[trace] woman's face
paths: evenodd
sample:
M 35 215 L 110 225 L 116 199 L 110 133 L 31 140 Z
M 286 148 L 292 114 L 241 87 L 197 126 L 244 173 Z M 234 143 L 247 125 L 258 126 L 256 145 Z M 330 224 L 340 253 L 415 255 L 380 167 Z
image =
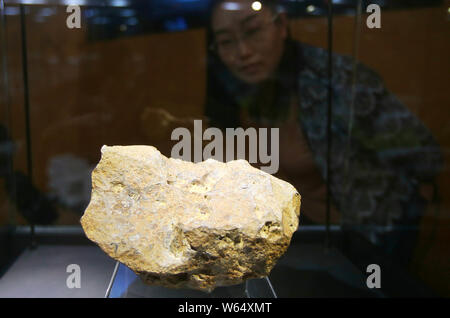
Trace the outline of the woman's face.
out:
M 254 1 L 244 0 L 231 0 L 222 2 L 214 9 L 212 17 L 212 28 L 215 40 L 215 48 L 222 61 L 234 75 L 245 82 L 252 84 L 257 84 L 269 78 L 275 71 L 281 59 L 284 48 L 284 44 L 287 34 L 287 23 L 285 15 L 275 16 L 275 13 L 268 8 L 263 7 L 259 10 L 255 10 L 252 5 L 257 9 Z

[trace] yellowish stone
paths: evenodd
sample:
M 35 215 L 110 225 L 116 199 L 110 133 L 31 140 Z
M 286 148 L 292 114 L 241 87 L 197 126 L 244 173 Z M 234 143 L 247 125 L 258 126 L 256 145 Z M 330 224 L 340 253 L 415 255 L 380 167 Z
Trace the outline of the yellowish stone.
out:
M 165 157 L 153 146 L 103 146 L 101 160 L 92 173 L 92 193 L 91 200 L 80 222 L 88 238 L 96 243 L 111 257 L 126 265 L 141 277 L 145 283 L 174 288 L 189 288 L 211 292 L 216 287 L 242 283 L 247 279 L 267 276 L 279 258 L 284 254 L 297 227 L 300 210 L 300 195 L 294 187 L 288 183 L 253 167 L 245 159 L 224 163 L 209 159 L 198 164 Z

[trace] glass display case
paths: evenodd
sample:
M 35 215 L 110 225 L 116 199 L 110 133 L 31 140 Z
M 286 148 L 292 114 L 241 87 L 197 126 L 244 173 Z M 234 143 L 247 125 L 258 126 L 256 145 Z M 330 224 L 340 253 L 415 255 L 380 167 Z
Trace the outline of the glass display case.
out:
M 440 0 L 365 1 L 361 0 L 318 1 L 182 0 L 114 1 L 0 0 L 0 153 L 1 157 L 0 222 L 0 297 L 67 297 L 284 298 L 307 297 L 448 297 L 450 293 L 450 259 L 444 243 L 450 236 L 450 187 L 449 180 L 450 114 L 448 89 L 450 3 Z M 276 129 L 277 135 L 244 135 L 242 152 L 227 140 L 209 156 L 220 161 L 244 159 L 254 166 L 293 185 L 301 195 L 300 223 L 286 252 L 267 277 L 217 289 L 210 293 L 145 285 L 128 266 L 110 257 L 88 238 L 79 223 L 92 197 L 92 172 L 100 160 L 102 145 L 153 145 L 165 156 L 196 162 L 208 159 L 204 150 L 208 140 L 203 133 L 208 128 L 216 128 L 226 136 L 227 129 L 243 128 L 246 132 Z M 188 151 L 178 152 L 180 140 L 173 137 L 174 130 L 181 127 L 193 132 Z M 201 121 L 200 136 L 195 135 L 195 121 Z M 41 275 L 32 274 L 36 267 Z

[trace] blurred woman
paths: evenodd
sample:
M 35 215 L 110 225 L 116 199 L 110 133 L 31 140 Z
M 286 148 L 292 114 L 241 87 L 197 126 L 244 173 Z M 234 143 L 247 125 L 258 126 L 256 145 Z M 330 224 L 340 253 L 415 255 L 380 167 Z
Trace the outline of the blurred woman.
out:
M 302 196 L 302 223 L 325 223 L 326 185 L 328 78 L 328 54 L 326 50 L 294 41 L 290 35 L 288 19 L 276 0 L 259 1 L 261 7 L 250 0 L 212 1 L 209 12 L 208 47 L 208 82 L 206 112 L 210 126 L 223 128 L 240 127 L 278 127 L 280 135 L 279 146 L 280 167 L 277 176 L 293 184 Z M 420 194 L 421 184 L 431 182 L 442 166 L 442 156 L 439 147 L 429 132 L 419 120 L 386 89 L 381 78 L 366 66 L 358 64 L 356 86 L 352 87 L 353 60 L 349 57 L 334 54 L 332 86 L 333 93 L 332 132 L 332 152 L 330 185 L 332 202 L 331 214 L 333 223 L 339 222 L 345 225 L 367 225 L 370 230 L 366 232 L 372 241 L 381 245 L 388 241 L 390 250 L 411 249 L 415 239 L 399 239 L 378 235 L 378 228 L 385 230 L 399 224 L 417 225 L 426 203 Z

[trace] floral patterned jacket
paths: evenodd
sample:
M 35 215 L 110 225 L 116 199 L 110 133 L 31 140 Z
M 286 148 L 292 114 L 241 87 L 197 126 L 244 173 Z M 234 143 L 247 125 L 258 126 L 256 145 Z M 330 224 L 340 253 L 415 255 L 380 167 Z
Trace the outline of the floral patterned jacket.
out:
M 443 161 L 441 150 L 429 131 L 397 98 L 386 89 L 380 76 L 364 65 L 357 64 L 356 77 L 353 86 L 353 58 L 336 54 L 332 58 L 333 66 L 332 88 L 333 96 L 331 129 L 332 133 L 332 145 L 330 166 L 332 199 L 342 214 L 342 222 L 349 224 L 360 224 L 390 226 L 397 223 L 407 224 L 422 216 L 424 202 L 419 198 L 418 189 L 420 183 L 432 180 L 442 167 Z M 326 181 L 327 135 L 327 107 L 328 103 L 327 66 L 328 54 L 326 50 L 312 47 L 299 43 L 299 52 L 304 60 L 304 66 L 299 74 L 297 85 L 302 101 L 299 106 L 301 110 L 299 118 L 322 176 Z
M 387 91 L 380 76 L 366 66 L 358 64 L 354 73 L 354 60 L 350 57 L 337 54 L 333 54 L 331 137 L 330 186 L 333 205 L 341 212 L 341 222 L 350 225 L 373 225 L 384 228 L 397 224 L 416 224 L 422 214 L 425 202 L 418 194 L 420 182 L 431 181 L 441 168 L 443 160 L 440 148 L 429 131 L 394 95 Z M 326 182 L 327 162 L 328 55 L 326 50 L 293 41 L 293 61 L 301 61 L 299 69 L 293 79 L 300 101 L 299 121 L 322 177 Z M 210 75 L 210 81 L 218 81 L 215 85 L 210 85 L 211 96 L 216 91 L 225 90 L 227 93 L 219 97 L 211 97 L 207 102 L 206 114 L 214 126 L 225 127 L 237 126 L 239 109 L 247 103 L 235 103 L 235 100 L 246 100 L 244 84 L 236 82 L 223 66 L 214 63 L 215 72 Z M 262 98 L 257 103 L 258 108 L 266 99 Z M 285 68 L 291 68 L 290 61 Z

